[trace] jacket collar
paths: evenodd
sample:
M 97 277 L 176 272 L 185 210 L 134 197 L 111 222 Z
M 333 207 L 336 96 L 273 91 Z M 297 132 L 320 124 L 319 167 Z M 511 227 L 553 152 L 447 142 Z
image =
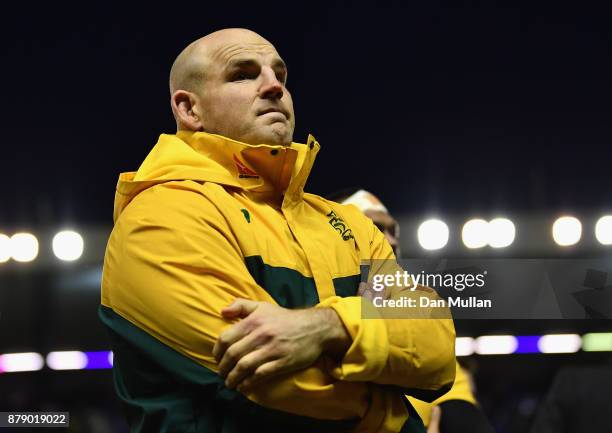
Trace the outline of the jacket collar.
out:
M 289 146 L 251 145 L 236 141 L 223 136 L 202 132 L 180 131 L 175 135 L 163 134 L 136 172 L 128 172 L 120 174 L 115 197 L 114 220 L 137 194 L 153 185 L 174 180 L 191 180 L 201 182 L 211 182 L 244 190 L 252 194 L 255 199 L 282 204 L 282 207 L 293 207 L 301 202 L 305 185 L 320 147 L 317 141 L 310 134 L 306 144 L 293 143 Z
M 313 165 L 320 146 L 313 136 L 309 135 L 306 144 L 292 143 L 288 146 L 275 146 L 263 144 L 257 145 L 246 144 L 223 136 L 203 132 L 179 131 L 175 137 L 186 143 L 202 157 L 207 158 L 216 165 L 217 182 L 254 192 L 277 192 L 281 194 L 297 194 L 301 197 L 303 189 Z

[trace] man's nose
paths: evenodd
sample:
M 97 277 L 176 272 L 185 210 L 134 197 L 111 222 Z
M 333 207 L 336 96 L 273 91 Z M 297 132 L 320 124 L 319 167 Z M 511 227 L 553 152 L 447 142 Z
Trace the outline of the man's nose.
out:
M 263 80 L 259 90 L 259 96 L 263 99 L 278 99 L 282 98 L 283 94 L 283 85 L 278 79 L 274 71 L 270 68 L 263 68 L 261 75 Z

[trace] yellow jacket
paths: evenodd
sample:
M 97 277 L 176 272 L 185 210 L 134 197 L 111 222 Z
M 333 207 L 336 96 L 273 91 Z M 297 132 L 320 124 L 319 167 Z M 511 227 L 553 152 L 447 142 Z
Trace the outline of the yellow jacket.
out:
M 120 175 L 115 198 L 114 227 L 107 246 L 103 273 L 100 317 L 110 332 L 114 355 L 115 387 L 126 408 L 133 432 L 241 432 L 262 427 L 269 431 L 391 432 L 420 431 L 414 409 L 401 397 L 403 392 L 433 401 L 449 389 L 454 379 L 454 327 L 451 319 L 390 320 L 361 318 L 362 298 L 356 296 L 364 259 L 394 259 L 390 246 L 369 219 L 352 206 L 345 206 L 302 192 L 320 146 L 311 136 L 306 144 L 292 143 L 290 147 L 246 144 L 208 133 L 179 131 L 176 135 L 163 135 L 137 171 Z M 225 388 L 211 350 L 221 330 L 233 323 L 221 317 L 220 310 L 237 297 L 265 301 L 289 308 L 328 306 L 335 309 L 354 341 L 339 365 L 324 357 L 307 369 L 272 380 L 246 396 Z

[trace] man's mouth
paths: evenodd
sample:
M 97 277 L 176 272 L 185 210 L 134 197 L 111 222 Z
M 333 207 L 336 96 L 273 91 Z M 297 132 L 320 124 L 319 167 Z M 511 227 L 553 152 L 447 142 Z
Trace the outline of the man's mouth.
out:
M 277 113 L 283 115 L 287 120 L 289 117 L 288 113 L 285 110 L 278 108 L 271 107 L 263 110 L 259 111 L 258 116 L 271 113 Z

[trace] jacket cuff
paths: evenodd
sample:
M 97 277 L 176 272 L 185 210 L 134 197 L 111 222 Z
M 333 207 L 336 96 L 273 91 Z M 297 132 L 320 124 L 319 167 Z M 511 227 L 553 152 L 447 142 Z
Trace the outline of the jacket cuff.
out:
M 327 299 L 317 305 L 318 308 L 324 307 L 333 308 L 346 328 L 352 340 L 352 344 L 339 364 L 329 361 L 328 368 L 331 375 L 339 380 L 352 381 L 371 381 L 377 378 L 387 363 L 389 352 L 389 342 L 386 324 L 370 301 L 362 297 L 339 297 L 335 296 Z

